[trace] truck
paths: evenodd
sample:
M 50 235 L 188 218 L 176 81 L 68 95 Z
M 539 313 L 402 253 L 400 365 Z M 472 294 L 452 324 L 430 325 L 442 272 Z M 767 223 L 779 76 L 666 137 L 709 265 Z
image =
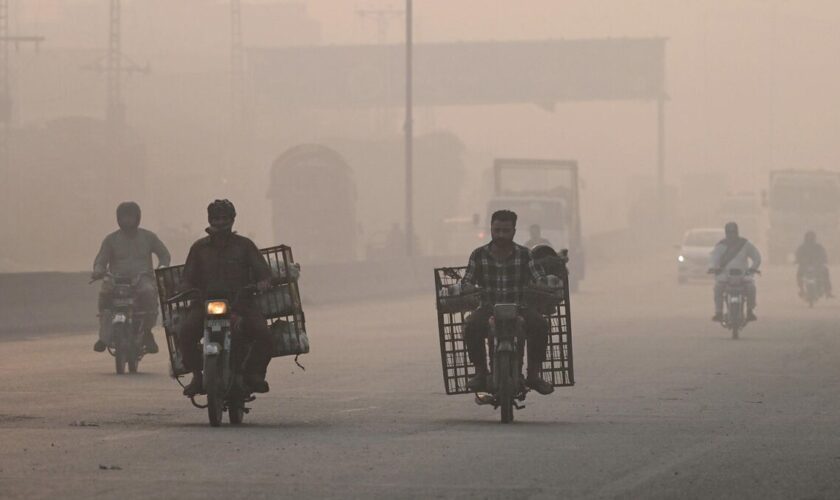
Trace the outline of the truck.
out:
M 769 187 L 763 198 L 764 203 L 768 210 L 768 221 L 767 244 L 770 263 L 776 264 L 792 263 L 796 249 L 803 239 L 804 233 L 809 230 L 816 231 L 819 240 L 826 249 L 830 259 L 837 256 L 840 249 L 840 172 L 821 170 L 776 170 L 770 172 Z
M 487 205 L 487 219 L 488 223 L 493 212 L 503 209 L 511 210 L 518 214 L 517 230 L 514 242 L 524 245 L 530 239 L 529 228 L 535 224 L 541 227 L 542 237 L 548 240 L 555 251 L 564 248 L 569 250 L 570 290 L 576 291 L 585 276 L 585 259 L 581 231 L 577 161 L 571 160 L 513 158 L 499 158 L 494 161 L 494 193 Z

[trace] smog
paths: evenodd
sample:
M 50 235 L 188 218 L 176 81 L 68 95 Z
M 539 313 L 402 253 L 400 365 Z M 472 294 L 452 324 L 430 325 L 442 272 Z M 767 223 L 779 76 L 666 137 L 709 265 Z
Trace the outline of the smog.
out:
M 362 0 L 0 0 L 0 311 L 0 377 L 5 408 L 0 411 L 0 498 L 272 497 L 417 498 L 741 498 L 838 497 L 838 402 L 834 395 L 840 351 L 839 307 L 830 287 L 840 252 L 840 92 L 838 3 L 770 0 L 636 1 Z

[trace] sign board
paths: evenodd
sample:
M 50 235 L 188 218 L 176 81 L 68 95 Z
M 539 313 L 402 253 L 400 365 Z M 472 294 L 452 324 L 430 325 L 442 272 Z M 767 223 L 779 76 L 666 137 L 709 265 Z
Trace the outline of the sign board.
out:
M 481 105 L 516 103 L 534 103 L 545 105 L 563 101 L 618 100 L 654 100 L 664 97 L 665 39 L 614 39 L 441 43 L 414 45 L 414 101 L 418 106 Z M 372 46 L 307 46 L 248 50 L 249 64 L 260 103 L 274 107 L 330 108 L 400 106 L 404 103 L 405 79 L 405 47 L 401 45 L 376 45 Z

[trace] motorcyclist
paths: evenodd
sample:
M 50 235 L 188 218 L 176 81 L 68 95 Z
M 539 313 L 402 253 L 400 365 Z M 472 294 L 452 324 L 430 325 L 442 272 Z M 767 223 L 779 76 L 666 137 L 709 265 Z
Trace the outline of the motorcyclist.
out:
M 546 245 L 552 247 L 550 241 L 542 237 L 541 232 L 541 226 L 538 224 L 532 224 L 529 228 L 530 239 L 526 242 L 525 246 L 530 249 L 533 249 L 538 246 L 542 245 Z
M 142 211 L 136 202 L 123 202 L 117 208 L 116 212 L 119 229 L 105 237 L 93 265 L 92 279 L 102 279 L 109 271 L 112 275 L 133 279 L 140 277 L 135 290 L 138 310 L 145 313 L 149 320 L 144 324 L 145 328 L 143 341 L 146 353 L 157 353 L 159 349 L 153 337 L 152 330 L 157 318 L 157 295 L 154 278 L 152 274 L 153 266 L 152 254 L 156 255 L 160 266 L 168 266 L 170 262 L 170 253 L 155 233 L 139 227 Z M 100 291 L 98 304 L 100 321 L 99 338 L 94 345 L 94 351 L 99 352 L 105 351 L 111 340 L 111 322 L 110 307 L 113 284 L 110 280 L 104 280 Z
M 510 210 L 499 210 L 491 215 L 491 242 L 474 250 L 471 255 L 462 283 L 467 291 L 474 286 L 480 287 L 484 294 L 481 307 L 472 313 L 465 322 L 464 339 L 469 356 L 476 368 L 476 375 L 468 381 L 468 387 L 475 392 L 485 389 L 488 373 L 485 340 L 489 329 L 489 321 L 496 303 L 518 303 L 521 299 L 523 289 L 532 282 L 542 282 L 547 278 L 542 268 L 535 263 L 528 248 L 514 243 L 517 215 Z M 545 359 L 549 330 L 549 325 L 541 314 L 533 308 L 524 308 L 519 312 L 525 321 L 527 340 L 528 366 L 526 381 L 527 385 L 541 394 L 550 394 L 554 387 L 540 378 L 540 366 Z
M 827 254 L 825 249 L 821 244 L 817 242 L 817 237 L 815 232 L 810 230 L 805 233 L 803 242 L 796 251 L 797 279 L 800 295 L 804 295 L 803 277 L 807 269 L 812 268 L 816 270 L 824 290 L 826 297 L 833 297 L 829 271 Z
M 261 311 L 250 296 L 235 297 L 246 286 L 256 283 L 259 290 L 264 291 L 270 287 L 271 270 L 253 241 L 232 231 L 236 212 L 233 204 L 226 199 L 213 201 L 207 208 L 209 225 L 206 231 L 209 235 L 193 243 L 187 258 L 181 280 L 181 290 L 198 289 L 200 293 L 186 317 L 179 333 L 179 349 L 182 354 L 184 366 L 193 373 L 192 381 L 184 388 L 184 395 L 191 396 L 203 393 L 202 356 L 198 342 L 203 337 L 204 316 L 204 299 L 208 294 L 227 296 L 232 301 L 231 308 L 242 321 L 243 333 L 251 338 L 254 344 L 245 366 L 245 382 L 253 392 L 263 393 L 269 390 L 268 384 L 265 380 L 266 370 L 272 356 L 273 348 L 272 338 Z
M 747 298 L 747 321 L 757 321 L 754 311 L 756 304 L 757 294 L 755 284 L 749 276 L 758 270 L 761 263 L 761 256 L 757 248 L 745 238 L 740 237 L 737 223 L 730 222 L 725 225 L 725 238 L 714 247 L 710 257 L 710 272 L 716 276 L 716 281 L 714 289 L 714 296 L 715 314 L 712 320 L 719 322 L 723 320 L 722 314 L 723 308 L 723 296 L 727 281 L 727 277 L 730 270 L 739 270 L 744 273 Z

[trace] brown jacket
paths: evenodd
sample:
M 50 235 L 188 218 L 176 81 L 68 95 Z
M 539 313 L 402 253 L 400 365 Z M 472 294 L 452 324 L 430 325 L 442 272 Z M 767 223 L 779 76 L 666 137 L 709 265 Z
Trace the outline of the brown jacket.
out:
M 270 268 L 254 243 L 249 239 L 234 233 L 226 235 L 208 236 L 199 240 L 193 244 L 189 252 L 181 280 L 183 288 L 199 288 L 204 296 L 211 293 L 231 296 L 246 286 L 272 277 Z

